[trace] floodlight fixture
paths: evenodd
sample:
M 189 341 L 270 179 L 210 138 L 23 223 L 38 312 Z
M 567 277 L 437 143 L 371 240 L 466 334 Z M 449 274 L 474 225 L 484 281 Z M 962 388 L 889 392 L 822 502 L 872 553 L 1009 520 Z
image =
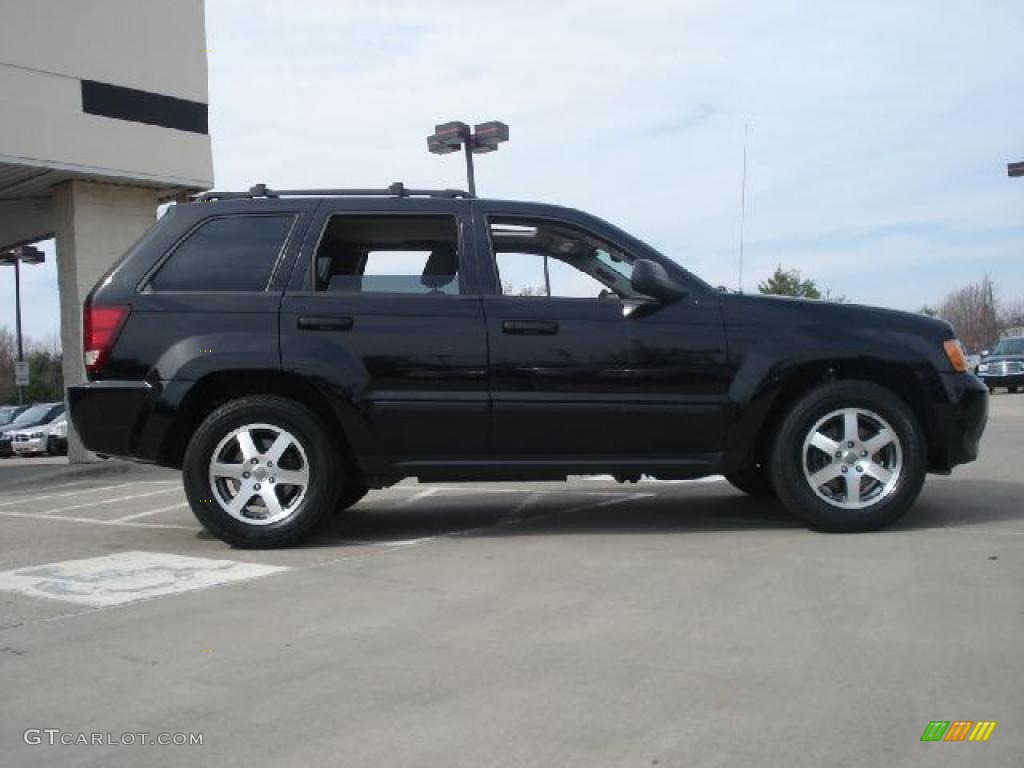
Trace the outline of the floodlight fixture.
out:
M 475 175 L 472 155 L 492 152 L 497 150 L 499 144 L 509 140 L 509 127 L 500 121 L 492 121 L 475 125 L 472 131 L 467 124 L 459 121 L 453 121 L 435 126 L 435 133 L 427 138 L 428 149 L 431 153 L 441 155 L 463 150 L 465 154 L 469 193 L 475 196 Z
M 479 154 L 491 152 L 498 150 L 498 144 L 508 141 L 509 137 L 509 129 L 507 125 L 498 121 L 491 121 L 486 123 L 479 124 L 474 127 L 472 152 Z
M 29 264 L 37 264 L 45 262 L 45 256 L 44 252 L 34 246 L 24 245 L 8 249 L 0 252 L 0 264 L 7 265 L 12 265 L 17 262 Z

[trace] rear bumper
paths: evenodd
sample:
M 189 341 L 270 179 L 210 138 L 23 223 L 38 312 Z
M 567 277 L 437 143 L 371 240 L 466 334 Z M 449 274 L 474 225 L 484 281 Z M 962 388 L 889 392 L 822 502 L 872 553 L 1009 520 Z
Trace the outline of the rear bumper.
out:
M 106 456 L 147 460 L 155 458 L 139 455 L 139 437 L 159 395 L 159 388 L 143 381 L 96 381 L 68 387 L 69 414 L 75 429 L 85 447 L 92 452 Z
M 89 382 L 68 388 L 68 402 L 71 421 L 84 446 L 91 451 L 105 456 L 122 458 L 151 463 L 163 464 L 166 441 L 182 399 L 194 383 L 190 381 L 131 381 L 113 380 Z
M 941 402 L 932 404 L 930 418 L 929 470 L 946 473 L 957 465 L 973 461 L 978 457 L 980 441 L 988 418 L 988 387 L 982 380 L 971 374 L 943 373 L 942 384 L 945 392 Z

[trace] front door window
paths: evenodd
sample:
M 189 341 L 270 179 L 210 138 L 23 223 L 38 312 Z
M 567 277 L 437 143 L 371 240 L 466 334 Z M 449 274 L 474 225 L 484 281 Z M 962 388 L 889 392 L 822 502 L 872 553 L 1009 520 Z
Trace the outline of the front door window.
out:
M 499 217 L 490 219 L 490 236 L 502 292 L 506 296 L 536 296 L 570 298 L 637 298 L 641 296 L 633 287 L 631 281 L 633 259 L 617 248 L 584 231 L 560 222 Z

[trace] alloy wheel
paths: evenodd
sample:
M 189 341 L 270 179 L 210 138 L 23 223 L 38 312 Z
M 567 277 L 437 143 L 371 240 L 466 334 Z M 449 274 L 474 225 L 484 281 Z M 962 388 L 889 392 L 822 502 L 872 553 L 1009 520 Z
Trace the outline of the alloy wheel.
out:
M 257 422 L 237 428 L 223 438 L 212 453 L 209 465 L 209 481 L 213 497 L 225 512 L 235 519 L 250 525 L 267 525 L 281 521 L 292 515 L 304 499 L 310 484 L 310 469 L 305 448 L 296 436 L 279 426 Z
M 875 412 L 860 408 L 846 408 L 831 412 L 816 422 L 803 440 L 802 461 L 805 479 L 817 496 L 833 506 L 853 510 L 865 509 L 878 503 L 891 494 L 898 484 L 903 465 L 903 452 L 898 435 L 891 425 Z

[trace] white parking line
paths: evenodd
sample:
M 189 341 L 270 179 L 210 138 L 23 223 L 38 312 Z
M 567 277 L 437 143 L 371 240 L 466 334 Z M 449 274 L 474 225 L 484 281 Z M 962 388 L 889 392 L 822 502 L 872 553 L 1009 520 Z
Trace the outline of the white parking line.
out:
M 400 507 L 410 506 L 419 501 L 434 495 L 440 491 L 441 489 L 435 487 L 424 490 L 398 502 L 395 506 Z
M 175 510 L 181 508 L 186 508 L 190 505 L 186 502 L 182 502 L 171 505 L 152 510 L 145 511 L 128 515 L 110 520 L 111 523 L 118 523 L 133 520 L 158 514 L 164 512 Z
M 454 486 L 432 486 L 428 490 L 435 492 L 453 492 L 487 494 L 524 494 L 547 495 L 553 494 L 618 497 L 630 492 L 626 490 L 597 491 L 577 489 L 570 487 L 566 487 L 554 489 L 510 488 L 466 487 Z M 384 492 L 397 491 L 419 491 L 421 486 L 411 485 L 409 486 L 394 486 L 383 490 Z M 716 482 L 707 478 L 696 481 L 651 481 L 654 482 Z
M 698 478 L 688 479 L 659 479 L 644 474 L 639 481 L 645 484 L 703 484 L 721 482 L 726 478 L 722 475 L 712 475 Z M 614 477 L 610 475 L 591 475 L 582 477 L 584 481 L 615 481 Z
M 73 482 L 63 483 L 43 489 L 20 490 L 16 489 L 5 492 L 5 496 L 16 495 L 22 496 L 26 495 L 30 495 L 38 493 L 49 493 L 61 489 L 76 486 L 86 485 L 89 481 L 77 481 Z
M 521 523 L 525 509 L 537 500 L 540 495 L 536 493 L 529 493 L 520 500 L 509 512 L 504 515 L 497 521 L 497 525 L 502 526 L 512 526 Z
M 607 500 L 590 504 L 583 504 L 561 510 L 556 510 L 553 514 L 557 516 L 576 513 L 636 500 L 643 498 L 647 498 L 657 495 L 648 491 L 619 496 L 620 498 Z
M 36 496 L 29 496 L 8 501 L 0 502 L 0 507 L 5 507 L 17 504 L 22 504 L 28 501 L 40 501 L 55 498 L 63 498 L 80 494 L 97 492 L 117 489 L 135 485 L 156 484 L 170 484 L 179 485 L 178 481 L 136 481 L 92 488 L 80 489 L 62 493 L 52 493 Z
M 56 515 L 43 516 L 38 514 L 9 511 L 0 511 L 0 517 L 5 517 L 78 523 L 107 526 L 114 526 L 161 529 L 174 529 L 194 531 L 203 530 L 199 525 L 191 526 L 168 524 L 133 522 L 134 521 L 122 522 L 90 518 Z
M 176 487 L 139 494 L 135 494 L 112 498 L 106 498 L 35 513 L 40 516 L 48 516 L 93 506 L 111 504 L 168 493 L 180 491 Z

